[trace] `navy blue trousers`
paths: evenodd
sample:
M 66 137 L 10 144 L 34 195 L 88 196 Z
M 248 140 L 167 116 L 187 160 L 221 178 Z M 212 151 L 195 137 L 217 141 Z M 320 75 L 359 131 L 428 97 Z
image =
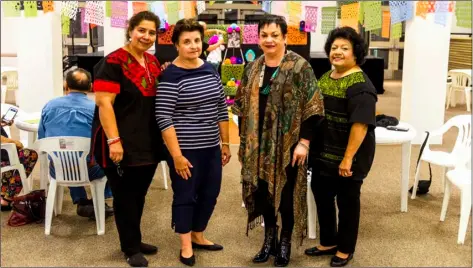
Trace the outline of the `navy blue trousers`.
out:
M 216 147 L 192 150 L 182 150 L 182 154 L 192 165 L 190 178 L 186 180 L 181 177 L 176 173 L 174 164 L 171 156 L 169 156 L 167 162 L 169 166 L 173 192 L 172 217 L 172 225 L 176 233 L 184 234 L 192 231 L 197 232 L 201 232 L 205 230 L 215 207 L 221 186 L 222 176 L 221 151 L 219 146 Z

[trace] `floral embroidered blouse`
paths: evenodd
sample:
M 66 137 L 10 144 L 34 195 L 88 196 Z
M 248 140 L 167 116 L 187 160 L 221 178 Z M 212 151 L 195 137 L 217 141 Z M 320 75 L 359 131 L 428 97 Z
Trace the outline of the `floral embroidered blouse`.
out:
M 161 134 L 155 121 L 155 108 L 154 103 L 158 81 L 161 72 L 159 63 L 155 56 L 145 52 L 144 55 L 147 68 L 143 67 L 131 54 L 122 48 L 120 48 L 106 56 L 94 68 L 95 80 L 93 86 L 94 92 L 109 92 L 117 94 L 113 105 L 119 134 L 124 151 L 124 155 L 121 166 L 135 166 L 159 163 L 164 157 L 164 145 Z M 92 130 L 91 155 L 95 156 L 95 161 L 104 168 L 115 165 L 109 158 L 109 152 L 106 140 L 114 137 L 106 137 L 105 133 L 100 122 L 98 107 L 96 107 L 94 117 Z

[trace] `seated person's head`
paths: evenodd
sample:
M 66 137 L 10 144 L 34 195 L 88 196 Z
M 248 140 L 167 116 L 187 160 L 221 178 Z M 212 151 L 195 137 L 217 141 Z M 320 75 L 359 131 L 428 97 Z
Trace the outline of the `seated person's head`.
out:
M 65 82 L 64 83 L 64 87 L 67 92 L 82 92 L 86 93 L 91 91 L 92 84 L 91 83 L 91 74 L 87 71 L 81 68 L 77 68 L 67 73 Z

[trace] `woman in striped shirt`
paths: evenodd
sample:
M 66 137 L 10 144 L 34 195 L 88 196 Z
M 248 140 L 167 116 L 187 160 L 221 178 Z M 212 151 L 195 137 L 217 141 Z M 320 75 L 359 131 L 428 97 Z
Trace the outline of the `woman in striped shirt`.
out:
M 211 64 L 200 59 L 204 29 L 196 20 L 184 19 L 176 23 L 172 37 L 172 41 L 178 52 L 178 56 L 163 74 L 157 91 L 156 104 L 156 119 L 170 154 L 167 161 L 170 168 L 170 174 L 174 193 L 172 209 L 172 225 L 176 233 L 180 234 L 181 243 L 180 262 L 192 267 L 195 263 L 193 248 L 198 248 L 214 251 L 223 249 L 223 247 L 206 239 L 203 234 L 214 209 L 220 190 L 222 175 L 222 167 L 229 162 L 231 155 L 229 147 L 228 113 L 220 77 Z

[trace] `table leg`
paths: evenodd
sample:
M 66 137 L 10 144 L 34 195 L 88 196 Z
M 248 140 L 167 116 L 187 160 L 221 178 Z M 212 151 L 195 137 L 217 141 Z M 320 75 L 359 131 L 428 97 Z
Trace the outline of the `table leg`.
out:
M 48 170 L 49 172 L 48 164 L 47 153 L 41 153 L 39 157 L 40 157 L 40 189 L 46 189 L 47 191 L 48 177 Z
M 411 142 L 407 142 L 402 144 L 402 165 L 401 186 L 401 212 L 407 212 L 408 198 L 408 191 L 409 177 L 410 169 L 411 147 Z
M 37 134 L 37 132 L 28 132 L 28 147 L 32 148 L 36 140 Z
M 308 238 L 311 239 L 316 239 L 316 235 L 317 217 L 317 213 L 315 201 L 311 187 L 311 177 L 308 176 L 307 196 L 308 216 Z

